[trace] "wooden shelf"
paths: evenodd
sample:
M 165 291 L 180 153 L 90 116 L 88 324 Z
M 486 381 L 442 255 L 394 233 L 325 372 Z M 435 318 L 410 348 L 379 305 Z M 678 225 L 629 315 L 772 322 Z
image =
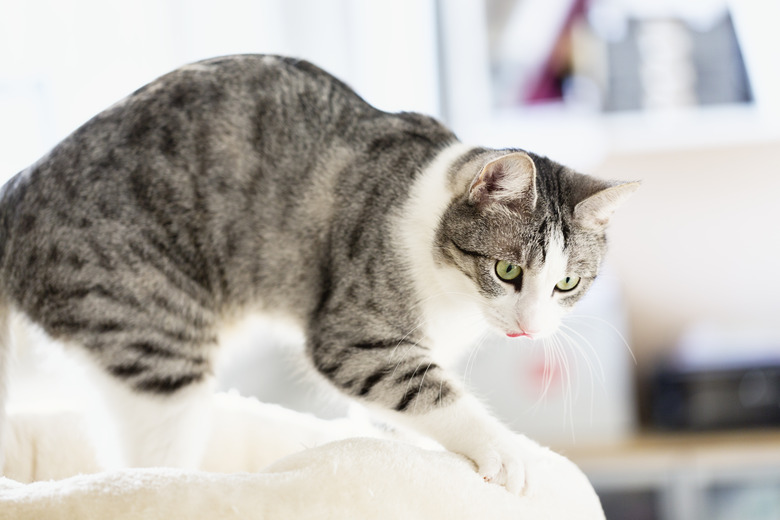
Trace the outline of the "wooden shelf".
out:
M 780 429 L 697 433 L 644 433 L 621 443 L 600 446 L 576 447 L 567 447 L 557 450 L 574 461 L 589 475 L 618 474 L 640 470 L 648 474 L 659 473 L 667 474 L 677 471 L 694 471 L 712 474 L 725 472 L 739 473 L 743 470 L 754 472 L 767 470 L 780 474 Z

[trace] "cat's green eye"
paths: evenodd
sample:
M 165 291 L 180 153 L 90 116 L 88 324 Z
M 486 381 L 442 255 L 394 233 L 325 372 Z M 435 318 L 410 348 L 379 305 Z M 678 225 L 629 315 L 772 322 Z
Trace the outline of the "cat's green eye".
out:
M 496 273 L 502 280 L 507 281 L 512 281 L 516 279 L 521 275 L 522 271 L 521 267 L 510 262 L 503 260 L 499 260 L 496 264 Z
M 556 289 L 563 292 L 570 291 L 577 287 L 580 281 L 580 277 L 576 275 L 571 275 L 566 277 L 559 281 L 556 285 Z

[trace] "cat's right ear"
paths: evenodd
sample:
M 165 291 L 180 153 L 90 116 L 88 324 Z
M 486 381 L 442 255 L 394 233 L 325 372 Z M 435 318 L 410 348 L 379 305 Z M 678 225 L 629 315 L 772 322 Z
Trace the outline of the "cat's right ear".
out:
M 472 183 L 469 189 L 469 202 L 476 205 L 482 205 L 492 203 L 498 203 L 521 208 L 532 211 L 536 204 L 536 167 L 530 156 L 521 152 L 514 152 L 495 159 L 484 166 Z
M 635 191 L 639 188 L 640 182 L 626 182 L 613 185 L 600 190 L 584 199 L 576 205 L 573 212 L 575 220 L 579 222 L 582 226 L 599 231 L 603 231 L 606 227 L 611 216 L 618 207 Z

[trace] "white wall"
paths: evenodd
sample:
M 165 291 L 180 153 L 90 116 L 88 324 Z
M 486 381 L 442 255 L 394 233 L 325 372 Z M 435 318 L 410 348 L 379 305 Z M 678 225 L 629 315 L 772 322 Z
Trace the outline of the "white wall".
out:
M 628 300 L 633 332 L 633 346 L 642 367 L 648 369 L 651 361 L 670 348 L 687 328 L 702 323 L 726 331 L 764 330 L 780 337 L 780 199 L 780 140 L 744 145 L 609 156 L 598 170 L 599 174 L 612 178 L 643 179 L 643 186 L 614 217 L 611 227 L 612 255 Z

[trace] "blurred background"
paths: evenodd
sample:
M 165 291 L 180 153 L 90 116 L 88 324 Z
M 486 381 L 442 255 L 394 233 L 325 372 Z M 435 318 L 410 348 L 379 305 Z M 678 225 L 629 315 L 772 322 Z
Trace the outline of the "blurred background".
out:
M 780 299 L 775 281 L 780 257 L 780 41 L 780 2 L 768 0 L 259 0 L 135 0 L 131 2 L 96 0 L 5 0 L 0 3 L 0 177 L 5 180 L 34 161 L 85 120 L 152 79 L 187 62 L 230 53 L 262 52 L 292 55 L 311 60 L 352 85 L 366 100 L 384 110 L 418 110 L 441 118 L 467 143 L 527 148 L 586 172 L 614 179 L 643 180 L 643 187 L 612 220 L 610 257 L 603 276 L 567 322 L 560 355 L 541 345 L 509 343 L 496 337 L 481 344 L 464 360 L 459 372 L 508 424 L 571 457 L 587 472 L 599 492 L 609 520 L 780 519 Z M 221 385 L 328 417 L 344 413 L 346 406 L 307 383 L 288 344 L 296 339 L 249 324 L 230 340 L 246 346 L 221 370 Z

